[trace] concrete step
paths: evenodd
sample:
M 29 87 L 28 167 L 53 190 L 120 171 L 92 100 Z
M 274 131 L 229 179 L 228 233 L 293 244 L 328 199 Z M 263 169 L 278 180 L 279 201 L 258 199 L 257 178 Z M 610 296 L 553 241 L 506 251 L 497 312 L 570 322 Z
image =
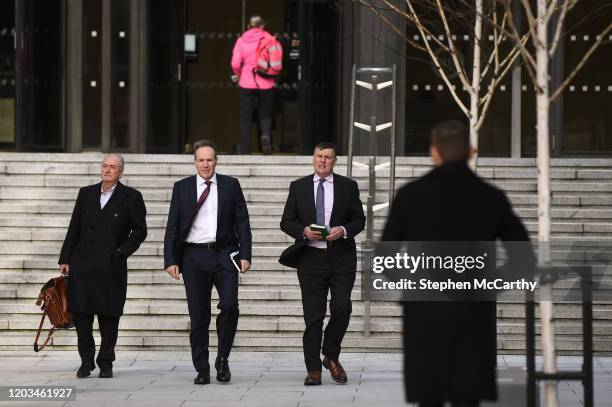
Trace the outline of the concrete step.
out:
M 302 347 L 301 332 L 290 333 L 257 331 L 244 331 L 235 337 L 233 350 L 283 350 L 301 351 Z M 189 347 L 189 336 L 187 331 L 173 334 L 166 334 L 162 331 L 152 331 L 144 335 L 140 331 L 128 332 L 120 331 L 117 344 L 117 350 L 136 347 L 145 347 L 153 349 L 160 348 L 166 350 L 179 349 L 187 351 Z M 382 333 L 365 338 L 363 334 L 348 331 L 343 341 L 343 351 L 348 352 L 360 350 L 375 349 L 396 350 L 401 349 L 401 336 L 397 334 Z M 0 331 L 0 346 L 4 349 L 11 347 L 15 349 L 31 349 L 34 336 L 19 332 L 15 336 L 12 332 Z M 72 330 L 61 330 L 52 339 L 53 349 L 61 350 L 64 346 L 75 350 L 76 342 L 76 333 Z M 216 335 L 210 334 L 210 345 L 213 350 L 217 343 Z M 99 343 L 99 336 L 96 341 Z
M 30 349 L 36 322 L 40 311 L 33 303 L 43 282 L 57 274 L 57 254 L 64 238 L 78 188 L 98 181 L 102 154 L 0 153 L 0 349 Z M 239 177 L 248 204 L 253 232 L 254 250 L 253 271 L 240 276 L 240 299 L 241 317 L 235 349 L 300 350 L 303 325 L 301 298 L 295 270 L 285 268 L 277 262 L 279 253 L 293 241 L 278 229 L 290 181 L 312 172 L 311 156 L 219 156 L 218 172 Z M 162 246 L 167 213 L 173 184 L 179 179 L 194 174 L 192 155 L 149 155 L 127 154 L 124 182 L 141 190 L 147 203 L 149 234 L 148 239 L 130 260 L 128 299 L 118 348 L 188 349 L 188 315 L 182 282 L 174 282 L 163 271 Z M 551 159 L 552 237 L 571 245 L 580 242 L 612 242 L 612 159 Z M 534 159 L 481 158 L 479 162 L 478 174 L 504 190 L 534 238 L 537 231 L 537 173 Z M 365 302 L 359 301 L 361 277 L 359 273 L 354 294 L 354 313 L 343 348 L 362 351 L 370 349 L 401 350 L 401 306 L 392 302 L 372 302 L 372 337 L 365 338 L 362 331 Z M 498 306 L 498 347 L 509 352 L 520 352 L 524 347 L 524 308 L 523 304 L 505 303 Z M 577 306 L 558 304 L 555 308 L 559 349 L 565 353 L 580 352 L 581 309 Z M 594 326 L 596 350 L 600 352 L 612 351 L 612 304 L 604 303 L 594 305 Z M 396 188 L 431 170 L 429 158 L 397 157 Z M 383 202 L 387 196 L 389 169 L 377 172 L 377 202 Z M 74 331 L 59 331 L 54 343 L 57 348 L 75 349 Z M 359 185 L 364 203 L 367 193 L 367 172 L 355 166 L 353 174 Z M 385 223 L 387 210 L 376 212 L 374 229 L 376 239 Z M 339 174 L 346 174 L 346 157 L 339 157 L 336 168 Z M 213 289 L 213 314 L 218 312 L 215 307 L 216 293 Z M 355 157 L 355 161 L 366 163 L 368 157 Z M 600 280 L 609 284 L 607 275 L 602 274 Z M 211 328 L 211 344 L 217 343 Z M 566 254 L 560 248 L 553 255 Z M 559 284 L 565 286 L 573 284 L 569 280 Z M 377 162 L 384 162 L 388 158 L 380 157 Z M 607 270 L 603 263 L 598 272 Z
M 124 313 L 138 315 L 188 315 L 186 299 L 135 299 L 126 301 Z M 290 316 L 303 315 L 301 300 L 262 300 L 240 299 L 240 310 L 242 315 Z M 40 310 L 31 299 L 18 299 L 0 300 L 0 314 L 39 314 Z M 391 302 L 371 302 L 371 316 L 401 316 L 401 309 L 398 304 Z M 356 300 L 353 305 L 353 315 L 363 315 L 364 303 Z M 212 313 L 217 313 L 217 309 L 213 307 Z
M 150 316 L 126 315 L 120 319 L 120 329 L 131 331 L 186 331 L 190 329 L 190 321 L 188 316 Z M 298 332 L 304 331 L 304 321 L 302 316 L 263 316 L 241 315 L 239 319 L 238 331 Z M 378 317 L 370 321 L 371 332 L 382 333 L 401 333 L 401 319 L 391 317 Z M 2 321 L 7 322 L 9 327 L 0 329 L 19 330 L 37 330 L 41 318 L 25 318 L 15 315 L 2 316 Z M 356 316 L 351 319 L 348 332 L 363 332 L 364 326 L 364 318 Z M 208 330 L 212 333 L 216 332 L 215 324 L 211 323 Z M 97 333 L 97 323 L 94 323 L 94 328 Z M 50 327 L 48 323 L 44 327 Z

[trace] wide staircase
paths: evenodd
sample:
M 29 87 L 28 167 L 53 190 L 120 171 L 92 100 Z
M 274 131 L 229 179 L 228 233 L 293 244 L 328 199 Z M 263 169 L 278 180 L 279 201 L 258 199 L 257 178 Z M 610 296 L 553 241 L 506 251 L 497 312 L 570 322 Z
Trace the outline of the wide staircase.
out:
M 42 284 L 58 274 L 58 256 L 79 187 L 99 182 L 101 154 L 0 153 L 0 350 L 30 349 L 41 316 L 35 301 Z M 247 201 L 253 234 L 253 269 L 240 277 L 239 297 L 241 314 L 235 344 L 237 350 L 300 350 L 303 322 L 299 287 L 295 270 L 282 267 L 277 260 L 282 250 L 293 241 L 278 228 L 290 180 L 312 173 L 311 156 L 220 156 L 217 172 L 239 177 Z M 170 278 L 163 270 L 163 237 L 173 182 L 194 173 L 192 155 L 125 155 L 126 167 L 122 182 L 141 191 L 146 201 L 149 233 L 146 241 L 128 262 L 129 274 L 128 298 L 121 321 L 118 347 L 125 349 L 189 349 L 189 321 L 183 284 Z M 553 159 L 552 164 L 552 235 L 556 240 L 612 241 L 612 159 Z M 370 302 L 370 335 L 364 335 L 365 303 L 361 299 L 359 274 L 353 294 L 353 316 L 343 344 L 346 351 L 396 351 L 401 349 L 401 306 L 392 302 Z M 537 229 L 537 173 L 534 159 L 483 159 L 479 160 L 478 174 L 505 190 L 533 237 Z M 514 303 L 498 304 L 498 348 L 505 354 L 524 350 L 524 306 Z M 578 305 L 564 304 L 556 307 L 558 347 L 562 353 L 571 354 L 581 350 L 581 314 Z M 594 304 L 595 351 L 601 354 L 612 352 L 612 301 Z M 396 169 L 396 188 L 430 170 L 429 159 L 400 157 Z M 76 335 L 71 329 L 56 332 L 53 342 L 56 349 L 70 349 L 76 346 Z M 388 192 L 388 168 L 377 179 L 377 202 L 385 202 Z M 367 195 L 367 171 L 355 168 L 353 175 L 359 184 L 363 202 Z M 375 231 L 378 236 L 384 224 L 386 211 L 376 212 Z M 335 171 L 346 174 L 346 157 L 340 157 Z M 211 323 L 211 344 L 216 344 L 215 325 Z M 358 156 L 355 161 L 368 162 Z M 358 240 L 366 238 L 363 231 Z

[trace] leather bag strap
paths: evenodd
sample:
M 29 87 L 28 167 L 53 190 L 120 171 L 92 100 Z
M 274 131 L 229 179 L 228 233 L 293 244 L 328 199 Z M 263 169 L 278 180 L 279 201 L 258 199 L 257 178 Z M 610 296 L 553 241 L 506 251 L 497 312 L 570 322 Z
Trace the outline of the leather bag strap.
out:
M 49 332 L 47 337 L 44 343 L 39 347 L 38 342 L 41 333 L 44 320 L 46 316 L 46 312 L 43 312 L 37 333 L 33 347 L 35 352 L 38 352 L 44 349 L 48 344 L 55 329 L 55 327 L 52 327 Z

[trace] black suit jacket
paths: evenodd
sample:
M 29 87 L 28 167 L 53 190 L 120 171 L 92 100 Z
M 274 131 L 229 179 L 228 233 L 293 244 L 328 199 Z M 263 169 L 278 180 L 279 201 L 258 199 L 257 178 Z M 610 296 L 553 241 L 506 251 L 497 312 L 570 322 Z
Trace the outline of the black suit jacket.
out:
M 251 251 L 252 239 L 248 211 L 242 190 L 237 179 L 230 176 L 226 176 L 216 173 L 217 181 L 218 201 L 216 243 L 219 263 L 229 271 L 236 271 L 229 258 L 231 251 L 239 250 L 241 259 L 251 261 Z M 181 231 L 196 207 L 198 199 L 197 195 L 196 174 L 179 181 L 174 184 L 164 241 L 164 267 L 175 265 L 181 266 L 183 248 L 188 231 L 181 236 Z
M 341 238 L 331 242 L 328 247 L 329 259 L 337 273 L 345 273 L 356 272 L 356 249 L 354 237 L 364 229 L 365 218 L 357 184 L 354 180 L 334 173 L 333 181 L 334 187 L 334 202 L 330 219 L 330 227 L 342 226 L 346 229 L 347 238 Z M 315 223 L 315 206 L 313 180 L 314 174 L 307 176 L 291 182 L 288 196 L 280 224 L 281 230 L 296 239 L 295 243 L 284 252 L 279 260 L 281 264 L 294 268 L 298 267 L 301 250 L 308 241 L 303 236 L 304 227 Z
M 486 302 L 404 302 L 404 322 L 405 382 L 407 401 L 475 400 L 496 398 L 495 368 L 496 364 L 496 305 L 494 301 Z M 382 241 L 494 241 L 498 239 L 506 241 L 528 241 L 528 235 L 522 223 L 514 213 L 504 193 L 483 181 L 472 172 L 465 162 L 456 162 L 437 167 L 420 179 L 406 185 L 399 190 L 395 199 L 382 236 Z M 527 265 L 533 265 L 534 260 L 532 251 L 523 251 L 523 255 L 532 257 L 521 261 Z
M 70 264 L 68 299 L 69 311 L 112 316 L 122 316 L 126 296 L 127 282 L 127 258 L 135 252 L 147 236 L 146 210 L 142 195 L 139 191 L 119 183 L 105 207 L 100 210 L 101 183 L 80 188 L 60 255 L 59 264 Z

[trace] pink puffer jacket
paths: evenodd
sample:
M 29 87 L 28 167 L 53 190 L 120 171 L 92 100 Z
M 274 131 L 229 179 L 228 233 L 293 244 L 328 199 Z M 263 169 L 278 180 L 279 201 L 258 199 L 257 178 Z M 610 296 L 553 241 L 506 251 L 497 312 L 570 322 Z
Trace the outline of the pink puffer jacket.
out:
M 239 76 L 239 85 L 241 88 L 254 89 L 269 89 L 275 87 L 275 81 L 272 79 L 264 78 L 255 74 L 254 71 L 257 65 L 256 57 L 257 49 L 260 39 L 270 37 L 272 35 L 260 28 L 252 28 L 247 31 L 241 36 L 237 40 L 233 49 L 231 64 L 232 69 L 235 74 Z

